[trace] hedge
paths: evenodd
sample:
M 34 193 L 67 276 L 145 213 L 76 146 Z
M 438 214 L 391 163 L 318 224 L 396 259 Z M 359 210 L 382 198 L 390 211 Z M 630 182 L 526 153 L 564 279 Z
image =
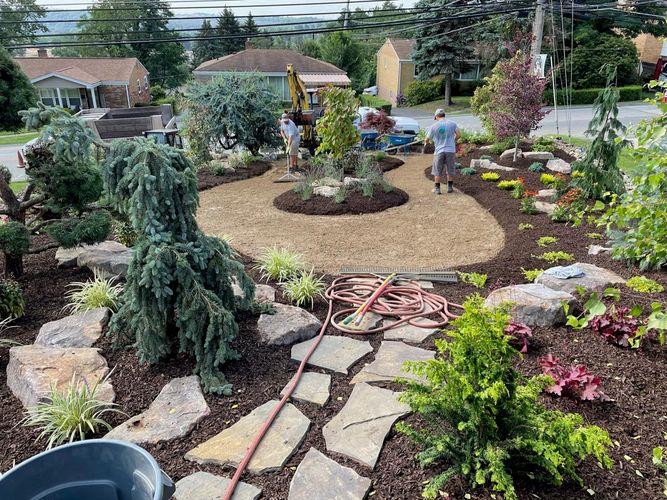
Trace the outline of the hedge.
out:
M 592 88 L 590 89 L 579 89 L 572 92 L 571 104 L 591 104 L 594 102 L 602 88 Z M 618 88 L 620 95 L 620 102 L 637 101 L 642 99 L 642 86 L 638 85 L 634 86 L 627 86 Z M 558 90 L 556 93 L 558 105 L 565 105 L 566 90 Z M 545 100 L 549 105 L 553 104 L 553 90 L 547 90 L 544 95 Z
M 423 81 L 419 80 L 415 80 L 408 85 L 405 94 L 409 105 L 413 106 L 438 99 L 441 95 L 441 84 L 440 80 L 427 80 Z
M 360 101 L 362 106 L 370 107 L 383 110 L 387 115 L 391 115 L 392 108 L 392 104 L 390 102 L 373 95 L 365 94 L 360 94 Z

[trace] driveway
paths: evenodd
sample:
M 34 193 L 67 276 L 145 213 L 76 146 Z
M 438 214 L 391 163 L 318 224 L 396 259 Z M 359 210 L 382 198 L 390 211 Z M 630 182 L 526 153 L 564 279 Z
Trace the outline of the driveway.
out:
M 547 134 L 567 135 L 578 137 L 583 137 L 593 114 L 593 108 L 590 104 L 585 106 L 576 106 L 569 109 L 558 108 L 557 112 L 552 108 L 545 108 L 550 112 L 542 121 L 538 130 L 533 133 L 542 135 Z M 655 106 L 641 102 L 621 103 L 619 107 L 619 119 L 628 127 L 632 127 L 644 119 L 656 117 L 660 114 Z M 433 118 L 430 114 L 406 108 L 397 108 L 392 110 L 392 115 L 409 117 L 417 120 L 421 127 L 427 128 L 432 124 Z M 470 114 L 456 114 L 451 117 L 461 128 L 468 130 L 482 130 L 483 128 L 478 118 Z
M 0 145 L 0 165 L 4 165 L 7 166 L 12 174 L 12 181 L 21 181 L 26 179 L 25 169 L 18 167 L 18 161 L 17 152 L 23 145 Z

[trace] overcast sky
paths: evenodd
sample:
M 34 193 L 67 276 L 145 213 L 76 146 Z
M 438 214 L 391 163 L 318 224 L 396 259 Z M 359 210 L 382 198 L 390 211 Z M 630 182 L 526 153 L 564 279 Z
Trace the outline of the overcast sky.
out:
M 247 15 L 250 10 L 254 15 L 261 14 L 280 15 L 286 13 L 302 13 L 306 15 L 320 15 L 324 12 L 338 12 L 344 8 L 345 4 L 333 4 L 317 5 L 327 1 L 341 1 L 339 0 L 318 0 L 311 2 L 293 3 L 290 7 L 284 6 L 276 7 L 275 4 L 289 4 L 290 0 L 230 0 L 224 1 L 212 0 L 214 1 L 193 2 L 189 1 L 181 3 L 177 1 L 171 4 L 180 8 L 173 11 L 176 17 L 185 15 L 189 12 L 217 13 L 227 5 L 236 15 Z M 66 9 L 83 9 L 87 6 L 91 5 L 92 1 L 80 0 L 38 0 L 37 3 L 47 8 Z M 353 10 L 357 8 L 370 9 L 376 6 L 380 6 L 382 2 L 356 2 L 352 1 L 349 7 Z M 396 3 L 406 7 L 414 6 L 417 0 L 403 0 Z M 248 9 L 248 5 L 254 6 Z

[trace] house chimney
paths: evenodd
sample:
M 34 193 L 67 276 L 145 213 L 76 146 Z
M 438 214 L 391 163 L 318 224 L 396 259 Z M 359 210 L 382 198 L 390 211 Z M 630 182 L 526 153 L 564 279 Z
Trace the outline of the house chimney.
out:
M 48 56 L 48 54 L 47 49 L 44 48 L 40 48 L 37 50 L 37 54 L 39 58 L 47 58 Z

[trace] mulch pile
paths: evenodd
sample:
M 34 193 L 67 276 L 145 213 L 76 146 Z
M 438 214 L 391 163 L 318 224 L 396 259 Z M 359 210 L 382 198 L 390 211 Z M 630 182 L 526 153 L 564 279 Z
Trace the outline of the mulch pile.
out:
M 518 365 L 523 374 L 532 375 L 539 373 L 538 358 L 549 353 L 559 357 L 565 365 L 580 364 L 602 379 L 602 389 L 612 402 L 581 402 L 545 395 L 540 398 L 548 408 L 581 413 L 586 423 L 602 426 L 619 445 L 610 451 L 615 464 L 611 471 L 604 471 L 588 460 L 578 468 L 585 488 L 569 482 L 559 488 L 528 480 L 516 481 L 518 498 L 566 499 L 589 498 L 586 487 L 594 492 L 594 498 L 641 500 L 662 498 L 662 475 L 651 462 L 651 448 L 665 445 L 665 409 L 667 348 L 648 342 L 639 350 L 616 347 L 586 329 L 578 332 L 562 327 L 535 329 L 528 352 Z M 474 198 L 493 214 L 506 232 L 506 246 L 493 260 L 459 269 L 489 274 L 487 289 L 481 291 L 463 283 L 436 285 L 436 291 L 456 303 L 462 303 L 467 295 L 523 281 L 521 270 L 549 266 L 531 256 L 547 250 L 566 250 L 580 260 L 606 267 L 626 277 L 639 273 L 606 256 L 587 256 L 587 246 L 595 242 L 584 235 L 597 229 L 585 226 L 578 228 L 552 222 L 547 215 L 523 215 L 519 210 L 519 202 L 478 176 L 457 176 L 456 187 Z M 256 329 L 256 318 L 240 318 L 240 332 L 233 345 L 243 357 L 226 365 L 224 371 L 234 387 L 233 397 L 205 396 L 212 412 L 187 437 L 146 448 L 175 481 L 200 469 L 225 476 L 234 472 L 231 467 L 203 466 L 184 460 L 183 455 L 195 446 L 217 434 L 266 401 L 276 398 L 298 366 L 290 360 L 290 347 L 261 345 Z M 132 416 L 146 409 L 169 379 L 190 374 L 195 364 L 182 353 L 155 365 L 140 364 L 133 351 L 111 349 L 110 340 L 104 337 L 98 344 L 114 371 L 113 383 L 120 409 Z M 60 317 L 67 283 L 83 280 L 91 274 L 84 270 L 56 270 L 53 251 L 26 258 L 26 275 L 19 280 L 27 299 L 28 311 L 10 335 L 25 344 L 33 341 L 42 323 Z M 333 452 L 326 455 L 372 479 L 372 499 L 420 499 L 424 481 L 438 472 L 435 466 L 422 471 L 413 457 L 420 449 L 406 437 L 392 430 L 373 472 Z M 332 373 L 331 401 L 323 409 L 309 403 L 294 403 L 313 422 L 301 446 L 281 472 L 259 476 L 244 474 L 243 480 L 262 488 L 264 499 L 286 499 L 294 470 L 311 446 L 326 452 L 321 428 L 340 411 L 352 390 L 349 380 L 362 368 L 368 357 L 355 365 L 347 376 Z M 0 448 L 6 451 L 0 456 L 0 472 L 43 450 L 43 443 L 35 444 L 36 431 L 16 426 L 24 412 L 6 385 L 7 349 L 0 352 Z M 472 490 L 467 482 L 455 479 L 442 489 L 452 498 L 501 498 L 488 487 Z M 522 169 L 517 172 L 499 172 L 503 180 L 524 176 L 530 190 L 538 188 L 538 176 Z M 667 293 L 642 298 L 622 299 L 621 304 L 640 303 L 645 306 L 653 300 L 667 301 Z M 547 249 L 538 247 L 534 241 L 541 236 L 557 236 L 561 241 Z M 313 313 L 323 320 L 326 314 L 326 303 L 318 299 Z M 641 273 L 667 285 L 665 272 Z M 377 350 L 382 339 L 380 334 L 366 337 Z M 533 223 L 534 230 L 518 231 L 518 223 Z M 464 166 L 484 153 L 474 153 L 461 160 Z M 241 257 L 252 276 L 257 280 L 249 259 Z M 115 414 L 109 419 L 114 426 L 124 419 Z M 406 420 L 420 426 L 419 417 L 412 415 Z M 428 340 L 421 347 L 434 348 L 433 340 Z M 327 334 L 338 334 L 330 326 Z M 278 301 L 285 302 L 279 292 Z
M 205 168 L 197 170 L 197 180 L 198 190 L 202 191 L 224 184 L 243 180 L 262 175 L 272 168 L 272 164 L 262 160 L 254 160 L 245 167 L 236 169 L 235 172 L 222 175 L 216 175 Z

